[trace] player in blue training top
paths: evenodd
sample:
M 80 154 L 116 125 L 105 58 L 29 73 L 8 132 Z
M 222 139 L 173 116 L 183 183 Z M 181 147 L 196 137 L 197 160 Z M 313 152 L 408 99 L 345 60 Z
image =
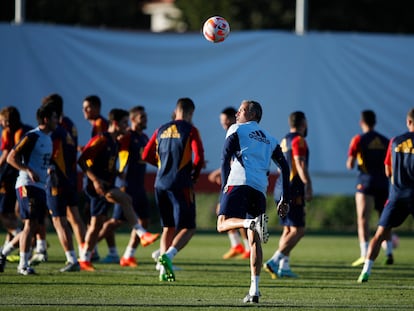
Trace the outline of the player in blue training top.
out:
M 308 171 L 309 153 L 308 147 L 305 139 L 308 127 L 305 114 L 301 111 L 296 111 L 290 114 L 289 121 L 290 132 L 283 138 L 281 144 L 282 150 L 290 168 L 290 174 L 289 178 L 290 184 L 291 207 L 289 212 L 285 218 L 281 218 L 280 222 L 283 226 L 283 231 L 279 241 L 278 248 L 274 254 L 264 265 L 265 270 L 270 273 L 272 278 L 283 277 L 297 277 L 297 275 L 291 271 L 289 261 L 290 253 L 305 234 L 305 202 L 312 200 L 312 185 L 310 176 Z M 283 192 L 280 185 L 280 177 L 276 182 L 274 194 L 275 201 L 278 201 Z
M 222 192 L 217 223 L 217 232 L 226 232 L 231 229 L 246 228 L 251 251 L 250 259 L 251 283 L 249 291 L 243 301 L 247 303 L 259 303 L 259 281 L 263 257 L 261 243 L 268 241 L 266 206 L 266 195 L 270 165 L 272 160 L 283 170 L 283 186 L 285 195 L 281 203 L 278 207 L 278 214 L 285 216 L 288 210 L 289 192 L 289 168 L 277 140 L 266 131 L 258 125 L 262 116 L 262 109 L 260 104 L 254 101 L 243 100 L 236 115 L 237 123 L 231 126 L 227 131 L 225 144 L 223 148 L 221 169 L 222 175 Z
M 380 216 L 388 195 L 389 182 L 385 172 L 384 161 L 389 140 L 381 134 L 375 131 L 376 116 L 373 110 L 364 110 L 361 114 L 360 125 L 363 133 L 353 137 L 350 143 L 346 165 L 351 171 L 357 162 L 359 172 L 356 185 L 355 201 L 357 214 L 358 236 L 360 247 L 360 257 L 352 263 L 352 266 L 357 266 L 364 263 L 370 237 L 369 226 L 369 222 L 372 209 L 377 210 Z M 392 246 L 391 236 L 387 240 L 386 259 L 385 264 L 393 264 Z
M 406 119 L 407 132 L 391 139 L 387 151 L 386 157 L 384 162 L 386 175 L 390 178 L 391 184 L 388 199 L 380 217 L 376 232 L 369 245 L 365 262 L 358 280 L 359 283 L 367 282 L 371 273 L 371 269 L 380 251 L 382 241 L 386 239 L 390 234 L 392 228 L 400 226 L 410 213 L 414 217 L 414 108 L 408 111 Z
M 43 221 L 47 210 L 46 184 L 48 176 L 48 171 L 53 149 L 52 142 L 50 135 L 57 126 L 58 118 L 55 108 L 50 105 L 43 105 L 37 111 L 38 127 L 26 133 L 16 146 L 14 146 L 7 158 L 7 162 L 19 171 L 19 175 L 16 182 L 16 192 L 19 204 L 20 216 L 23 222 L 24 226 L 19 238 L 20 254 L 20 260 L 17 271 L 20 274 L 24 275 L 35 274 L 34 270 L 29 265 L 30 246 L 32 237 L 37 228 L 37 224 Z M 5 263 L 0 255 L 0 265 Z
M 160 270 L 160 281 L 175 281 L 175 276 L 173 271 L 172 260 L 176 255 L 191 239 L 195 232 L 196 222 L 195 198 L 193 187 L 199 176 L 201 170 L 204 165 L 204 151 L 200 135 L 197 128 L 192 123 L 192 119 L 195 108 L 193 101 L 189 98 L 179 98 L 174 113 L 174 120 L 159 127 L 152 135 L 142 154 L 142 159 L 158 167 L 155 183 L 155 199 L 160 212 L 161 223 L 163 227 L 162 236 L 160 242 L 160 255 L 158 260 L 161 265 Z
M 32 127 L 24 124 L 21 121 L 20 114 L 17 108 L 13 106 L 8 106 L 1 109 L 0 114 L 0 124 L 2 128 L 1 136 L 0 149 L 1 153 L 0 158 L 0 218 L 3 225 L 7 232 L 5 244 L 2 250 L 4 254 L 8 254 L 18 245 L 18 239 L 14 242 L 8 245 L 7 244 L 20 232 L 20 228 L 18 226 L 18 219 L 16 215 L 16 198 L 15 183 L 19 172 L 13 167 L 7 163 L 7 157 L 10 151 L 20 140 L 25 133 L 32 129 Z
M 64 115 L 63 106 L 63 99 L 58 93 L 54 93 L 47 96 L 43 99 L 43 102 L 52 102 L 56 106 L 58 114 L 60 117 L 59 122 L 59 126 L 66 130 L 69 135 L 67 138 L 67 144 L 61 143 L 65 150 L 64 158 L 66 175 L 68 183 L 65 191 L 67 203 L 67 219 L 70 223 L 79 248 L 83 245 L 86 231 L 86 226 L 80 214 L 78 203 L 78 180 L 77 161 L 78 139 L 78 131 L 73 121 L 68 117 Z

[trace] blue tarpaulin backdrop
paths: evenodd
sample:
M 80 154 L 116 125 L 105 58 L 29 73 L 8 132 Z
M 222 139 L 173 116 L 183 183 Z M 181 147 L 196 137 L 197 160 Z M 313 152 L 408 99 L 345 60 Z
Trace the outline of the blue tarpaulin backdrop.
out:
M 96 93 L 102 99 L 104 116 L 111 108 L 118 107 L 128 109 L 137 104 L 146 106 L 149 118 L 148 135 L 159 125 L 169 120 L 177 99 L 181 97 L 191 97 L 196 105 L 194 122 L 201 132 L 208 162 L 206 172 L 219 166 L 224 133 L 219 123 L 218 115 L 223 108 L 230 105 L 237 107 L 243 99 L 252 99 L 260 102 L 265 110 L 262 125 L 280 139 L 288 130 L 287 119 L 290 112 L 301 109 L 307 114 L 309 125 L 308 141 L 311 150 L 310 167 L 316 193 L 352 193 L 356 172 L 347 172 L 345 165 L 349 141 L 360 129 L 358 123 L 361 109 L 373 109 L 377 112 L 378 130 L 391 137 L 405 131 L 405 117 L 409 108 L 414 107 L 414 37 L 349 33 L 310 33 L 304 36 L 297 36 L 293 33 L 276 31 L 232 32 L 225 42 L 218 44 L 207 42 L 199 33 L 181 34 L 159 34 L 32 24 L 16 25 L 0 24 L 0 106 L 14 105 L 19 108 L 24 122 L 36 125 L 35 113 L 43 96 L 56 92 L 64 96 L 65 114 L 74 120 L 78 128 L 81 144 L 85 144 L 90 136 L 90 124 L 84 120 L 81 108 L 83 97 Z

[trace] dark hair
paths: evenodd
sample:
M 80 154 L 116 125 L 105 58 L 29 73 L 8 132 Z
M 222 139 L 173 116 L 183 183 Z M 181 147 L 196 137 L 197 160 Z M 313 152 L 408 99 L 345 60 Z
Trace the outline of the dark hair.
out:
M 15 131 L 21 127 L 22 125 L 21 119 L 19 111 L 16 107 L 12 106 L 6 106 L 8 107 L 4 107 L 0 112 L 4 117 L 4 118 L 8 120 L 9 126 L 11 131 Z
M 407 114 L 407 116 L 410 120 L 414 121 L 414 108 L 413 108 L 409 110 Z
M 111 123 L 115 121 L 117 122 L 121 121 L 126 115 L 127 117 L 129 116 L 129 112 L 123 109 L 115 108 L 109 112 L 108 119 Z
M 298 128 L 302 123 L 302 122 L 306 120 L 306 117 L 304 112 L 300 111 L 295 111 L 290 114 L 288 122 L 289 122 L 289 126 L 292 128 Z
M 85 96 L 84 101 L 88 101 L 93 107 L 98 108 L 100 109 L 101 107 L 101 102 L 100 98 L 96 95 L 90 95 L 86 97 Z
M 374 111 L 370 110 L 363 110 L 361 114 L 361 119 L 367 126 L 371 128 L 375 126 L 376 122 L 376 116 Z
M 38 108 L 36 115 L 37 119 L 39 125 L 44 124 L 44 118 L 48 118 L 49 119 L 52 117 L 53 113 L 56 113 L 57 115 L 56 108 L 53 104 L 47 103 L 42 105 Z
M 261 105 L 257 102 L 252 100 L 243 100 L 242 104 L 243 103 L 246 103 L 247 105 L 247 110 L 249 114 L 254 114 L 255 118 L 253 120 L 257 121 L 258 123 L 261 121 L 262 115 L 262 109 Z
M 177 108 L 181 108 L 185 114 L 186 113 L 192 112 L 195 110 L 195 106 L 193 102 L 190 98 L 179 98 L 176 106 Z
M 223 109 L 221 113 L 222 114 L 226 115 L 227 117 L 227 118 L 231 119 L 235 119 L 236 117 L 237 110 L 233 107 L 228 107 L 224 109 Z
M 55 106 L 58 117 L 61 117 L 63 112 L 63 99 L 59 94 L 55 93 L 54 93 L 47 96 L 42 99 L 42 105 L 49 104 L 51 104 Z
M 140 106 L 135 106 L 129 110 L 130 115 L 131 114 L 135 114 L 134 115 L 138 113 L 139 112 L 145 112 L 145 107 L 143 106 L 138 105 Z

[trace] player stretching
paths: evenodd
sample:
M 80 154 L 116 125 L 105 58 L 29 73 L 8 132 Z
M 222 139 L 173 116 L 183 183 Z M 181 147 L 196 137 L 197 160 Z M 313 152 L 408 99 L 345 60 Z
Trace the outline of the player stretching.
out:
M 124 216 L 130 226 L 135 229 L 136 233 L 139 237 L 142 245 L 146 246 L 154 242 L 158 238 L 159 234 L 152 234 L 148 232 L 138 223 L 138 219 L 133 209 L 131 197 L 127 194 L 114 186 L 115 179 L 117 175 L 116 162 L 118 155 L 119 147 L 117 139 L 120 135 L 124 135 L 127 132 L 129 112 L 122 109 L 112 109 L 109 114 L 109 126 L 108 131 L 92 138 L 84 148 L 77 162 L 88 178 L 88 182 L 86 191 L 90 198 L 91 206 L 90 204 L 91 221 L 86 234 L 85 241 L 85 245 L 80 255 L 80 265 L 82 270 L 93 271 L 95 270 L 91 263 L 91 253 L 97 243 L 99 231 L 107 217 L 107 213 L 110 203 L 119 204 L 122 208 Z

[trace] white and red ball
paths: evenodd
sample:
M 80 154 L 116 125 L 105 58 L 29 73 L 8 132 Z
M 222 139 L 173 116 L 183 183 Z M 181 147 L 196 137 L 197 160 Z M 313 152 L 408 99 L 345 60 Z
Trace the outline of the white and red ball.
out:
M 226 39 L 230 32 L 230 27 L 227 21 L 223 17 L 217 16 L 213 16 L 206 20 L 203 26 L 203 34 L 206 40 L 207 40 L 214 43 L 218 43 L 223 41 Z

